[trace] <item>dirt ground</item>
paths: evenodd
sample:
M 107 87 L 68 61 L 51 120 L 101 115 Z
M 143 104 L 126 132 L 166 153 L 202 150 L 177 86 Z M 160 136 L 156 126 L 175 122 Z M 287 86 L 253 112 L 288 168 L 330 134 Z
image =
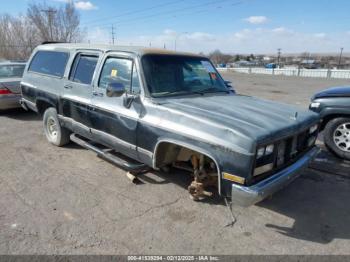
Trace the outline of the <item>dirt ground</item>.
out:
M 334 173 L 335 166 L 350 167 L 346 162 L 334 161 L 329 172 L 321 172 L 314 169 L 307 169 L 301 177 L 279 193 L 257 205 L 247 208 L 234 207 L 233 212 L 238 220 L 233 227 L 225 227 L 230 221 L 230 215 L 223 201 L 217 198 L 203 202 L 193 202 L 187 193 L 188 177 L 175 171 L 169 174 L 150 172 L 141 177 L 142 183 L 134 185 L 126 177 L 124 171 L 100 159 L 93 153 L 72 144 L 62 148 L 54 147 L 47 142 L 43 134 L 41 119 L 33 113 L 16 110 L 0 112 L 0 254 L 217 254 L 350 254 L 350 189 L 350 175 Z M 223 76 L 228 80 L 232 80 L 237 92 L 285 102 L 307 107 L 311 94 L 328 86 L 345 85 L 350 81 L 277 77 L 228 73 Z M 318 162 L 325 162 L 331 157 L 325 151 L 326 157 L 319 157 Z

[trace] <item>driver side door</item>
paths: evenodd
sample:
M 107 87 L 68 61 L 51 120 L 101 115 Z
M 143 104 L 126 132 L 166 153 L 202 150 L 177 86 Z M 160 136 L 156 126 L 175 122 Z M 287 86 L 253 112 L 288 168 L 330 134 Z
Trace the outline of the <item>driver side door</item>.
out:
M 104 60 L 101 67 L 99 76 L 94 87 L 91 106 L 89 110 L 90 119 L 92 126 L 91 130 L 94 140 L 114 149 L 117 151 L 134 159 L 138 158 L 136 142 L 136 132 L 139 116 L 141 112 L 141 104 L 135 101 L 131 105 L 129 109 L 123 104 L 126 96 L 140 93 L 140 84 L 137 67 L 133 58 L 128 56 L 107 55 Z M 126 91 L 121 97 L 107 97 L 106 90 L 110 83 L 117 83 L 123 85 Z

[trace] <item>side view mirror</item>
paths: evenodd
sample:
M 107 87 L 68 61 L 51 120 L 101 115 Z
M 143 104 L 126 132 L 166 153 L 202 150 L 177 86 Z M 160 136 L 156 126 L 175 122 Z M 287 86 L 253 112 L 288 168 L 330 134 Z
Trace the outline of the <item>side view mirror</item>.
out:
M 225 84 L 228 89 L 234 93 L 236 93 L 231 81 L 224 81 Z
M 106 91 L 106 95 L 109 97 L 119 97 L 123 95 L 126 91 L 124 84 L 117 82 L 112 82 L 108 84 Z
M 231 81 L 224 81 L 224 82 L 226 86 L 226 87 L 231 88 L 233 88 L 232 83 Z

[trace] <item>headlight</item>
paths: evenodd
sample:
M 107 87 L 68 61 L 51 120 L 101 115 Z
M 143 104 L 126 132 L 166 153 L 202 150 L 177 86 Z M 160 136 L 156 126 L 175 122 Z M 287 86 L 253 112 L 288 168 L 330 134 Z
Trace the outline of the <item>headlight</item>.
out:
M 310 104 L 310 108 L 319 108 L 321 104 L 318 102 L 313 102 Z
M 309 129 L 309 134 L 311 134 L 315 132 L 315 130 L 316 132 L 318 128 L 318 124 L 317 124 L 313 126 Z
M 254 170 L 254 174 L 252 175 L 257 176 L 272 170 L 274 165 L 272 164 L 274 163 L 269 163 L 271 164 L 267 164 L 263 166 L 255 168 Z
M 272 144 L 269 145 L 264 147 L 259 148 L 257 151 L 257 159 L 259 159 L 263 157 L 263 156 L 267 156 L 271 155 L 274 151 L 274 145 Z
M 274 149 L 274 145 L 272 144 L 267 146 L 265 151 L 265 155 L 269 155 L 273 153 Z
M 262 147 L 260 147 L 257 151 L 255 168 L 253 173 L 254 177 L 270 171 L 273 169 L 274 165 L 274 155 L 275 147 L 273 143 L 269 145 Z
M 261 147 L 263 148 L 259 148 L 257 152 L 257 159 L 259 159 L 264 156 L 265 152 L 265 147 Z

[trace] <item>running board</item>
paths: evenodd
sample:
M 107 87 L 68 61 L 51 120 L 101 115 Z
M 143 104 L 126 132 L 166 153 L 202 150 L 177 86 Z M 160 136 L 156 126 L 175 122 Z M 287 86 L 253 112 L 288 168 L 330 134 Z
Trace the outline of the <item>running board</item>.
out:
M 134 173 L 145 171 L 145 169 L 148 169 L 148 166 L 144 164 L 136 162 L 135 163 L 129 162 L 114 155 L 110 153 L 109 154 L 110 150 L 101 149 L 98 147 L 81 138 L 80 138 L 75 134 L 71 134 L 70 139 L 70 140 L 79 145 L 89 150 L 91 150 L 95 152 L 98 156 L 99 157 L 107 161 L 131 172 L 136 172 Z

